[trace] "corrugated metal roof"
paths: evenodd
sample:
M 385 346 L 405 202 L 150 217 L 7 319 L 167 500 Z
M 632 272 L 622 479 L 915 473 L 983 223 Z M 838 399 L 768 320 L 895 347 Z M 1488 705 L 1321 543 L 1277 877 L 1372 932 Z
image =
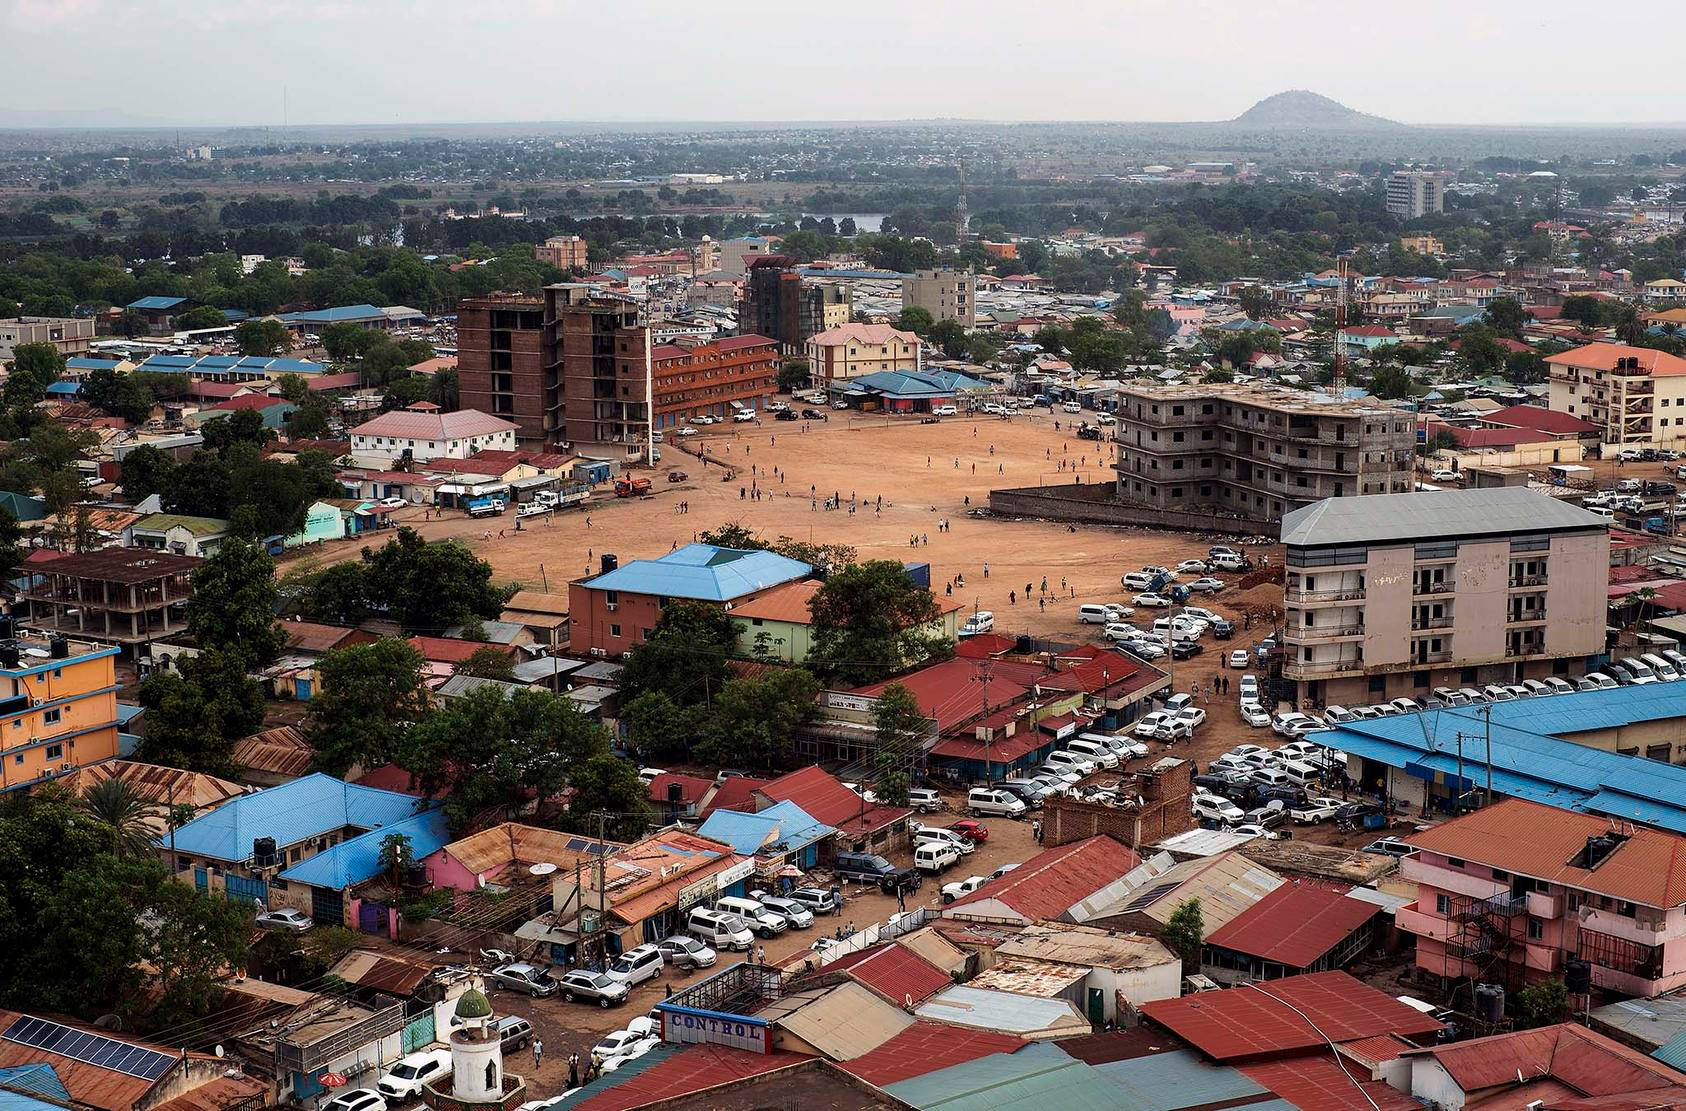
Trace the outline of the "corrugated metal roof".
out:
M 1325 1052 L 1245 1066 L 1241 1070 L 1248 1078 L 1263 1085 L 1282 1098 L 1286 1105 L 1304 1111 L 1422 1111 L 1423 1104 L 1382 1081 L 1372 1081 L 1355 1070 L 1350 1077 L 1331 1053 Z
M 373 829 L 404 820 L 416 814 L 417 800 L 411 796 L 350 784 L 320 772 L 292 782 L 240 797 L 178 828 L 174 834 L 174 845 L 177 852 L 219 860 L 240 861 L 251 857 L 253 838 L 273 837 L 280 848 L 348 826 Z
M 1340 1042 L 1392 1032 L 1406 1035 L 1427 1034 L 1440 1030 L 1441 1023 L 1342 972 L 1324 972 L 1276 979 L 1265 985 L 1248 984 L 1229 989 L 1146 1003 L 1141 1010 L 1145 1017 L 1169 1029 L 1215 1059 L 1226 1060 L 1321 1046 L 1328 1040 Z
M 794 802 L 782 801 L 762 811 L 751 813 L 727 810 L 714 810 L 698 829 L 699 834 L 727 843 L 738 853 L 750 855 L 763 851 L 779 853 L 791 852 L 836 833 L 834 828 L 813 818 Z M 712 782 L 701 780 L 704 790 L 687 794 L 688 799 L 700 799 Z M 652 798 L 656 787 L 652 782 Z
M 827 971 L 844 972 L 895 1005 L 904 1005 L 910 1000 L 916 1005 L 953 983 L 949 974 L 902 945 L 892 942 L 850 954 L 827 965 Z
M 800 1064 L 812 1058 L 785 1052 L 761 1053 L 715 1045 L 692 1045 L 681 1047 L 659 1045 L 640 1058 L 634 1059 L 551 1106 L 549 1111 L 626 1111 L 674 1097 L 691 1095 L 718 1086 Z
M 946 989 L 919 1006 L 915 1012 L 920 1018 L 1035 1038 L 1056 1037 L 1087 1033 L 1091 1030 L 1089 1023 L 1063 1000 L 1040 999 L 1001 991 L 984 990 L 965 985 L 958 985 Z
M 1499 536 L 1517 533 L 1533 534 L 1577 530 L 1603 530 L 1607 524 L 1596 515 L 1561 500 L 1519 486 L 1329 498 L 1283 515 L 1280 542 L 1294 546 L 1317 546 L 1371 543 L 1407 543 L 1427 538 Z
M 359 884 L 382 872 L 381 844 L 388 835 L 401 834 L 409 839 L 413 860 L 420 860 L 441 848 L 449 841 L 448 824 L 442 810 L 432 810 L 370 831 L 344 841 L 279 874 L 287 882 L 340 890 Z
M 1015 1052 L 994 1054 L 891 1085 L 886 1089 L 893 1096 L 922 1109 L 962 1109 L 972 1111 L 1044 1111 L 1053 1106 L 1065 1111 L 1115 1111 L 1120 1106 L 1118 1089 L 1091 1068 L 1049 1044 L 1033 1044 Z
M 988 1031 L 967 1029 L 927 1022 L 917 1021 L 873 1050 L 840 1065 L 846 1071 L 880 1088 L 992 1054 L 1012 1053 L 1028 1044 L 1021 1039 Z
M 1686 1033 L 1686 996 L 1671 995 L 1653 999 L 1639 999 L 1625 1000 L 1593 1008 L 1589 1016 L 1596 1027 L 1614 1029 L 1626 1040 L 1636 1045 L 1658 1047 L 1679 1039 L 1679 1051 L 1686 1052 L 1686 1040 L 1677 1037 Z M 1680 1062 L 1669 1061 L 1678 1067 Z
M 768 551 L 729 549 L 695 542 L 654 560 L 633 560 L 609 572 L 584 581 L 592 589 L 721 602 L 733 600 L 764 589 L 809 576 L 812 566 Z
M 1178 905 L 1191 898 L 1200 900 L 1206 929 L 1216 930 L 1285 882 L 1281 877 L 1233 851 L 1218 856 L 1197 858 L 1167 867 L 1169 854 L 1157 855 L 1150 863 L 1154 867 L 1141 870 L 1110 905 L 1096 910 L 1095 919 L 1138 913 L 1161 924 L 1168 920 Z
M 814 1047 L 832 1061 L 846 1061 L 870 1052 L 913 1024 L 913 1018 L 857 983 L 845 982 L 821 993 L 802 1005 L 776 1019 L 776 1025 Z
M 1123 1092 L 1123 1106 L 1138 1111 L 1169 1111 L 1239 1100 L 1249 1096 L 1269 1098 L 1269 1091 L 1233 1068 L 1208 1063 L 1190 1050 L 1180 1049 L 1093 1065 L 1094 1069 Z
M 1346 897 L 1345 890 L 1301 882 L 1283 884 L 1218 929 L 1207 933 L 1205 941 L 1209 944 L 1299 969 L 1309 968 L 1381 912 L 1376 904 Z
M 1103 835 L 1048 849 L 947 907 L 944 915 L 993 917 L 1016 916 L 1025 920 L 1060 919 L 1074 906 L 1141 863 L 1140 857 L 1125 844 Z
M 493 415 L 470 409 L 446 413 L 397 410 L 380 415 L 351 429 L 352 436 L 423 440 L 436 442 L 492 435 L 516 430 L 514 424 Z
M 996 951 L 1003 956 L 1015 956 L 1084 967 L 1120 970 L 1156 967 L 1180 959 L 1154 938 L 1140 934 L 1124 934 L 1080 926 L 1039 925 L 1028 927 L 1016 937 L 999 946 Z

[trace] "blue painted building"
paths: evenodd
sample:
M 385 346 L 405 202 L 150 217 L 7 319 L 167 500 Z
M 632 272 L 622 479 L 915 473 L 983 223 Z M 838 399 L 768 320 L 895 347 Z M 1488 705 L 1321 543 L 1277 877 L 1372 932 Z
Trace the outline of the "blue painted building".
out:
M 765 871 L 787 863 L 807 871 L 817 866 L 822 843 L 838 831 L 809 815 L 792 801 L 782 801 L 765 810 L 755 813 L 716 809 L 698 828 L 699 835 L 729 844 L 738 854 L 758 857 Z

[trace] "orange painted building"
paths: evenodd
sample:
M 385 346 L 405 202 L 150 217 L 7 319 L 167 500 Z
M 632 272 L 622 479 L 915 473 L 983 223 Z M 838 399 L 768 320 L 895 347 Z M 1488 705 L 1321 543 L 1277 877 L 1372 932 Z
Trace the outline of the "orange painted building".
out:
M 730 418 L 737 408 L 761 411 L 777 392 L 777 380 L 781 359 L 777 342 L 764 336 L 743 335 L 700 344 L 662 344 L 651 349 L 654 427 L 658 429 L 674 428 L 696 415 Z
M 58 777 L 118 755 L 118 727 L 115 668 L 119 647 L 55 638 L 50 641 L 26 640 L 0 640 L 0 793 Z

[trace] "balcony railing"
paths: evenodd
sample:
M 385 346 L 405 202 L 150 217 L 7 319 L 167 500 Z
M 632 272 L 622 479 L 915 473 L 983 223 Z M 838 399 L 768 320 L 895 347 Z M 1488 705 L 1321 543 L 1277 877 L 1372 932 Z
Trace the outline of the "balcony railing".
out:
M 1544 573 L 1534 574 L 1535 575 L 1513 576 L 1508 580 L 1508 587 L 1514 589 L 1547 585 L 1548 576 Z
M 1524 911 L 1527 906 L 1527 894 L 1504 892 L 1485 899 L 1475 900 L 1457 910 L 1456 918 L 1465 921 L 1489 915 L 1498 915 L 1504 917 L 1511 917 Z
M 1450 628 L 1453 623 L 1453 618 L 1449 616 L 1421 618 L 1412 620 L 1411 629 L 1415 631 L 1432 630 Z
M 1443 650 L 1435 652 L 1416 653 L 1412 655 L 1411 660 L 1412 664 L 1429 664 L 1450 662 L 1454 657 L 1452 650 Z
M 1337 660 L 1307 661 L 1285 662 L 1283 666 L 1286 674 L 1297 676 L 1336 674 L 1351 671 L 1361 671 L 1364 665 L 1362 658 L 1344 658 Z
M 1546 650 L 1543 643 L 1523 643 L 1525 644 L 1507 645 L 1505 652 L 1506 658 L 1543 654 Z
M 1291 640 L 1322 639 L 1362 635 L 1366 629 L 1361 623 L 1339 626 L 1291 626 L 1286 631 L 1286 637 Z
M 1360 600 L 1366 598 L 1366 590 L 1362 586 L 1344 589 L 1311 591 L 1290 589 L 1285 592 L 1286 601 L 1292 603 L 1309 603 L 1335 601 Z
M 1456 590 L 1454 581 L 1450 579 L 1428 581 L 1416 580 L 1413 584 L 1413 594 L 1419 596 L 1452 593 Z

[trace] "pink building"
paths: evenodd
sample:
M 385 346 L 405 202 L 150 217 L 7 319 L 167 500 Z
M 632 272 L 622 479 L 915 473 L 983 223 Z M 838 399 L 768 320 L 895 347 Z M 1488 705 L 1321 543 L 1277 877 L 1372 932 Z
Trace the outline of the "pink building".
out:
M 1561 978 L 1570 959 L 1589 961 L 1593 985 L 1622 995 L 1652 998 L 1686 985 L 1686 837 L 1512 798 L 1407 838 L 1419 851 L 1401 861 L 1402 876 L 1418 884 L 1417 902 L 1396 912 L 1397 927 L 1417 937 L 1417 969 L 1445 987 L 1467 979 L 1505 984 L 1513 991 L 1535 980 Z

